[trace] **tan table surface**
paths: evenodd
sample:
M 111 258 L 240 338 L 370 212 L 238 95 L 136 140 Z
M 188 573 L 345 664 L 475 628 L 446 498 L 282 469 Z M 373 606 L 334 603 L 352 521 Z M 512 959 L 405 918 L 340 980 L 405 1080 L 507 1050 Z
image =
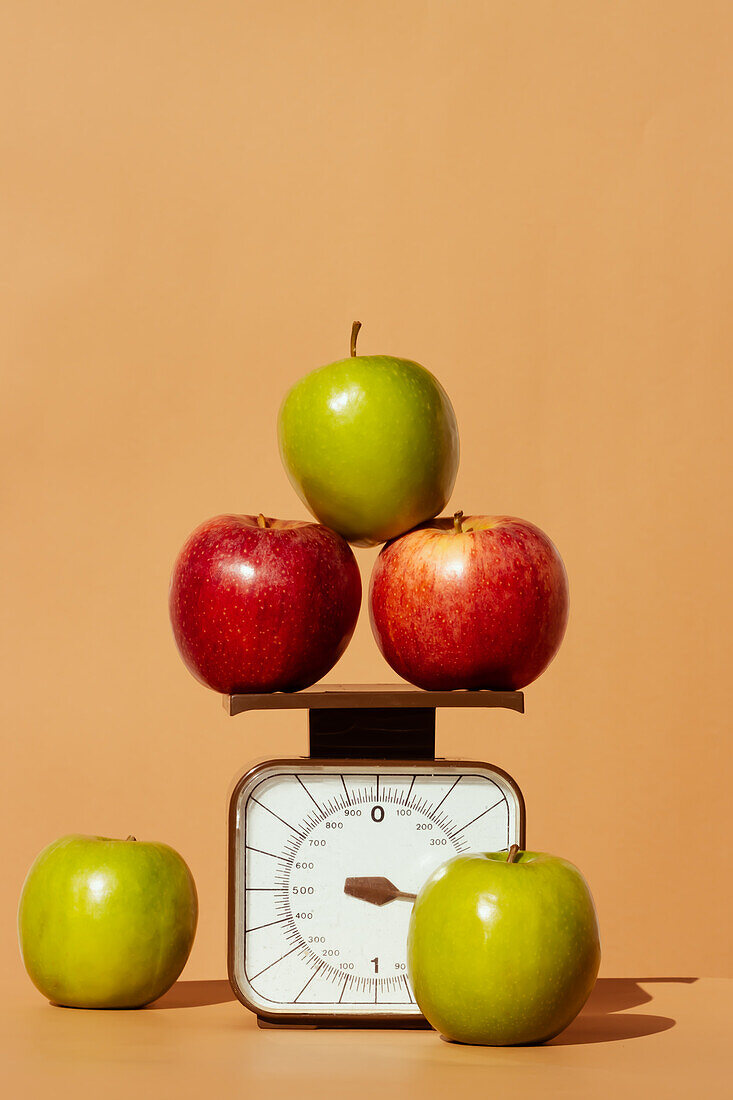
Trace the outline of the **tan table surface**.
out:
M 472 1048 L 444 1042 L 434 1032 L 258 1030 L 254 1017 L 233 1000 L 226 981 L 182 981 L 154 1007 L 140 1011 L 100 1012 L 53 1008 L 28 983 L 6 982 L 2 1004 L 2 1068 L 7 1097 L 133 1097 L 151 1096 L 208 1098 L 229 1095 L 252 1097 L 378 1097 L 396 1095 L 463 1098 L 471 1096 L 536 1097 L 712 1097 L 733 1095 L 733 1079 L 729 1056 L 733 1018 L 733 979 L 624 979 L 602 978 L 581 1016 L 564 1034 L 543 1048 Z

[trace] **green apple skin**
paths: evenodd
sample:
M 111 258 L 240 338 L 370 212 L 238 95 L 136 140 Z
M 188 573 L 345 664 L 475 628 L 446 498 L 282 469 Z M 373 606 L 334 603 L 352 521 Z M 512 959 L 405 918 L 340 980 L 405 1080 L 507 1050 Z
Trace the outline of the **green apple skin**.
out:
M 63 837 L 43 850 L 30 868 L 21 893 L 18 916 L 20 949 L 27 972 L 39 991 L 56 1005 L 84 1008 L 135 1008 L 152 1002 L 169 989 L 183 969 L 194 940 L 198 911 L 196 888 L 190 870 L 180 855 L 166 844 L 77 835 Z
M 448 1039 L 464 1043 L 498 1046 L 537 1043 L 550 1039 L 567 1027 L 584 1005 L 594 985 L 600 962 L 600 943 L 596 912 L 588 884 L 575 866 L 563 859 L 539 853 L 521 851 L 516 862 L 508 864 L 506 852 L 462 855 L 439 867 L 421 888 L 414 905 L 408 936 L 408 969 L 418 1006 L 430 1024 Z
M 459 459 L 459 440 L 455 414 L 446 392 L 430 372 L 413 361 L 381 355 L 350 357 L 315 370 L 296 383 L 283 400 L 278 421 L 280 453 L 290 481 L 303 502 L 320 522 L 355 544 L 365 546 L 379 544 L 438 514 L 448 501 L 455 482 Z

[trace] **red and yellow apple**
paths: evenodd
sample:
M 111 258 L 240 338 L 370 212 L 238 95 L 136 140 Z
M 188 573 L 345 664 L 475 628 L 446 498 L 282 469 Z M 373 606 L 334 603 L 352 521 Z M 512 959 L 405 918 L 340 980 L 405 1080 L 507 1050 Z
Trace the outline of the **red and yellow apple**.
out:
M 361 602 L 361 576 L 352 550 L 340 535 L 314 522 L 284 521 L 251 515 L 221 515 L 202 524 L 190 536 L 175 561 L 170 584 L 169 609 L 174 636 L 184 662 L 198 680 L 220 693 L 294 691 L 315 683 L 333 667 L 352 637 Z
M 568 613 L 568 583 L 562 560 L 550 539 L 532 523 L 506 516 L 470 516 L 456 515 L 427 522 L 387 544 L 378 557 L 371 577 L 370 612 L 372 628 L 379 649 L 392 668 L 403 678 L 427 690 L 470 689 L 518 690 L 538 677 L 554 657 L 564 636 Z

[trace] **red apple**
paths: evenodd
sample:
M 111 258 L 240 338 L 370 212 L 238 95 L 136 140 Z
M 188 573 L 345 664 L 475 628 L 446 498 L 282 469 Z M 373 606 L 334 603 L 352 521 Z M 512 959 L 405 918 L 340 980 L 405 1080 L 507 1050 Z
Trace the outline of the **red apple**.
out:
M 347 541 L 331 530 L 314 522 L 284 521 L 247 515 L 222 515 L 207 521 L 194 531 L 178 555 L 170 581 L 169 608 L 175 639 L 184 662 L 197 679 L 220 693 L 292 691 L 312 685 L 330 670 L 346 648 L 355 627 L 361 600 L 361 582 L 358 566 Z
M 550 539 L 532 523 L 509 517 L 474 516 L 465 518 L 459 512 L 452 518 L 434 519 L 386 544 L 375 563 L 371 581 L 371 622 L 374 636 L 385 659 L 400 676 L 424 689 L 520 689 L 538 677 L 556 654 L 565 632 L 568 612 L 568 584 L 562 560 Z

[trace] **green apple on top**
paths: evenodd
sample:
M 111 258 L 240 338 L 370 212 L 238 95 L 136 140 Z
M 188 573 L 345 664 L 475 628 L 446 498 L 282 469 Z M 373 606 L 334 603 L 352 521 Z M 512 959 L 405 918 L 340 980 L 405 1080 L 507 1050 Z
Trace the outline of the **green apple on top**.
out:
M 438 867 L 416 897 L 409 928 L 407 954 L 408 969 L 418 1006 L 430 1024 L 446 1038 L 468 1044 L 505 1045 L 539 1043 L 554 1037 L 572 1022 L 591 994 L 600 964 L 600 944 L 597 918 L 591 893 L 580 871 L 570 862 L 545 854 L 520 850 L 513 844 L 509 852 L 463 854 Z
M 319 521 L 359 546 L 377 545 L 438 514 L 447 503 L 455 482 L 459 459 L 459 443 L 456 419 L 450 400 L 437 379 L 417 362 L 385 355 L 356 355 L 356 340 L 361 322 L 353 323 L 350 356 L 309 373 L 291 388 L 281 406 L 278 421 L 279 450 L 288 476 L 302 501 Z
M 187 961 L 195 935 L 198 907 L 195 884 L 188 866 L 176 851 L 163 843 L 139 842 L 131 835 L 125 840 L 70 834 L 44 848 L 31 866 L 22 889 L 18 914 L 19 943 L 26 970 L 39 991 L 57 1005 L 85 1008 L 138 1008 L 159 998 L 175 982 Z

